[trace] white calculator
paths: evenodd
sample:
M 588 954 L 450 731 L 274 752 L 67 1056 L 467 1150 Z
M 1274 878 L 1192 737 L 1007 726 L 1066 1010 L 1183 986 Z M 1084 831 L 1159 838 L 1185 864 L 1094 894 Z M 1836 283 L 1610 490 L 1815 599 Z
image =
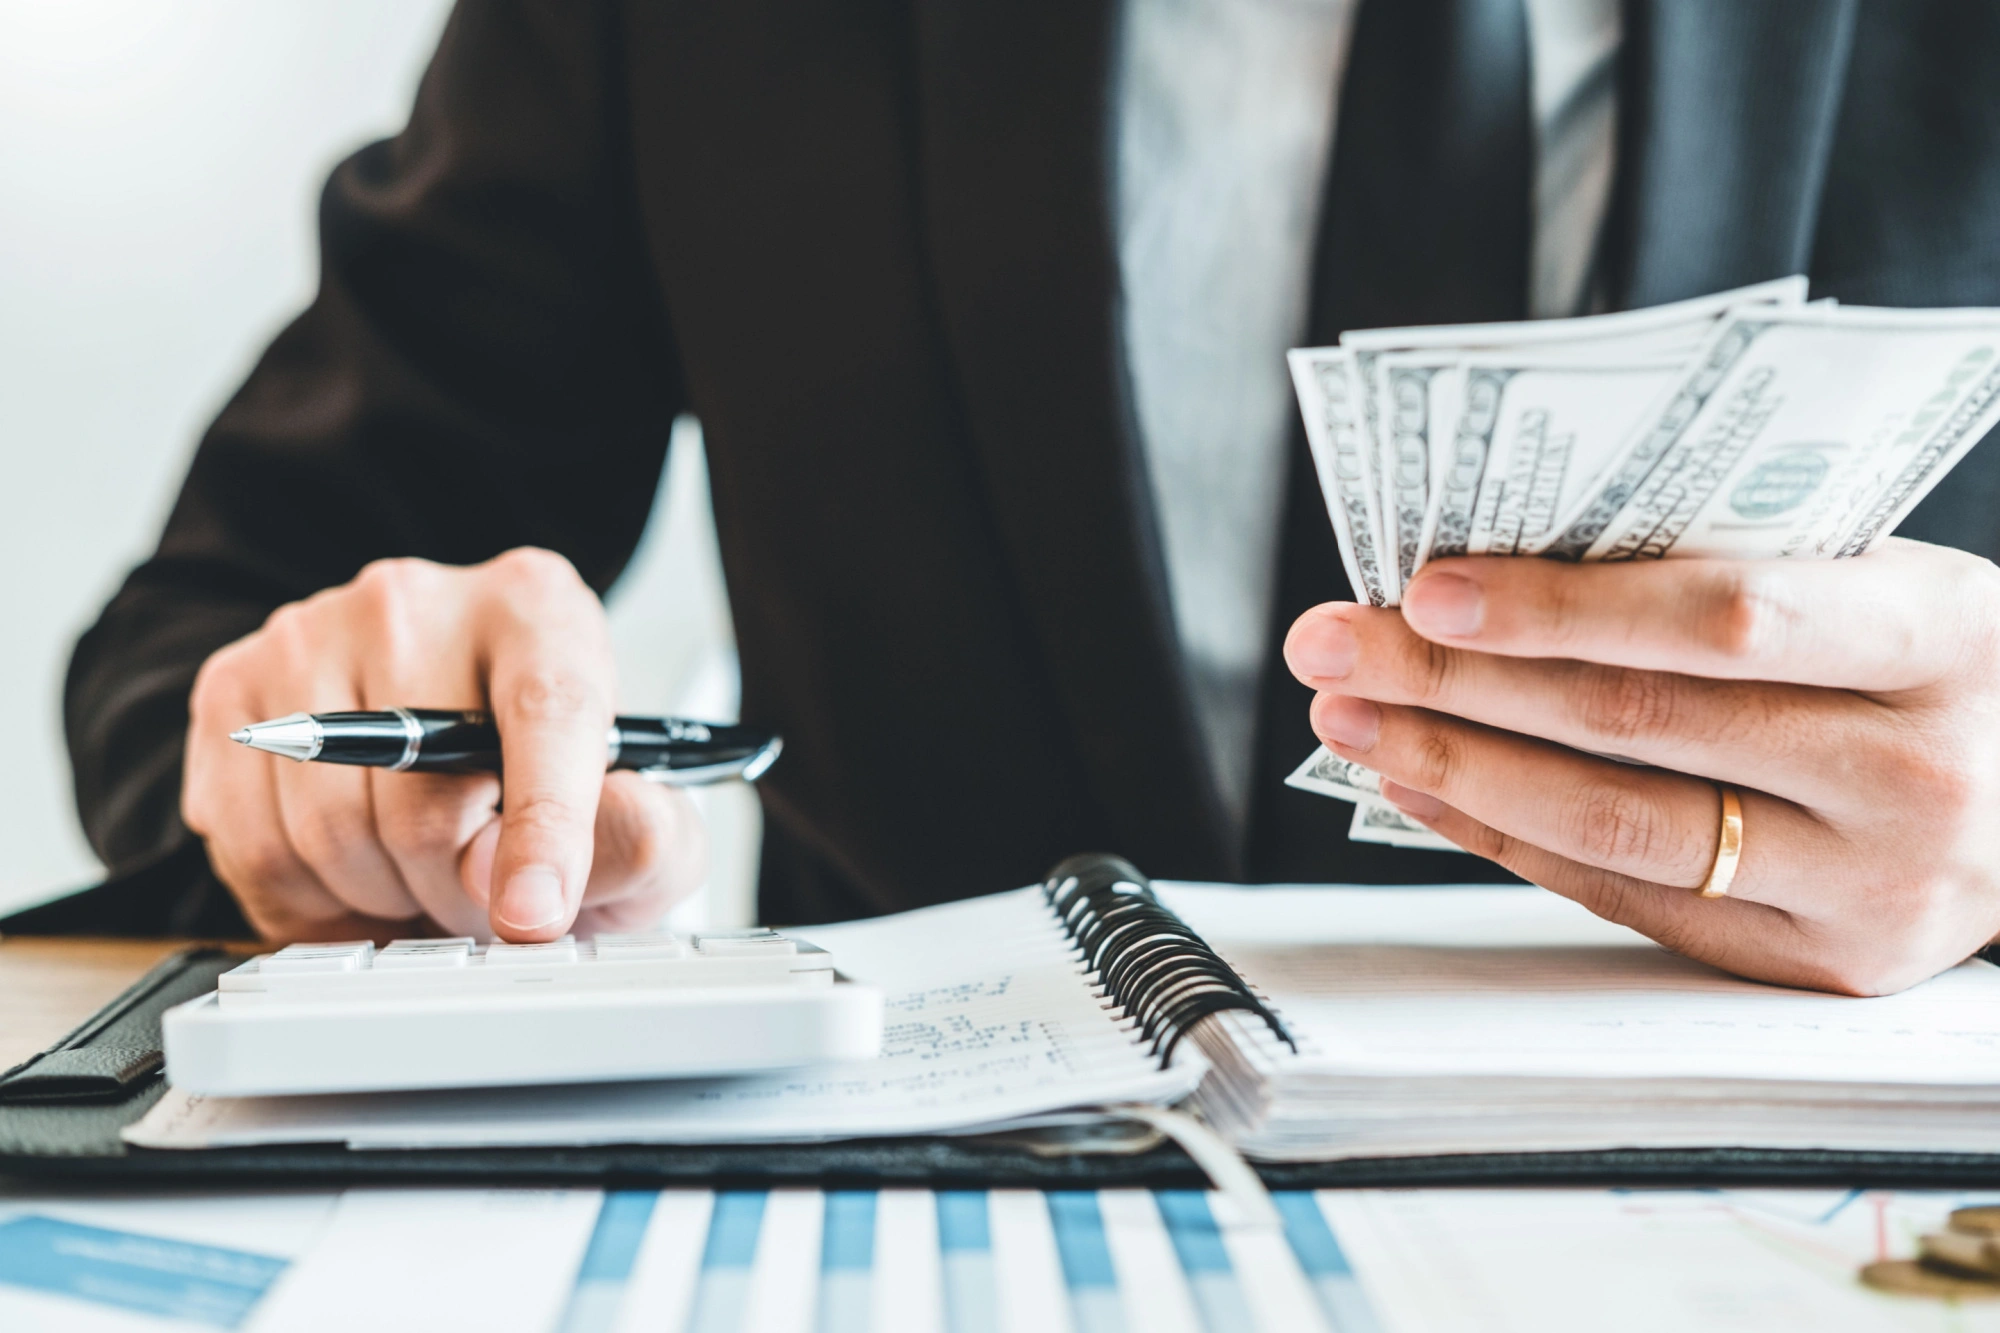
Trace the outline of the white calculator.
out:
M 397 941 L 379 950 L 370 942 L 293 945 L 252 959 L 219 977 L 217 991 L 169 1010 L 162 1019 L 167 1080 L 182 1091 L 220 1095 L 278 1095 L 549 1084 L 715 1076 L 877 1056 L 882 1042 L 883 1002 L 879 989 L 838 979 L 829 952 L 770 930 L 700 932 L 685 940 L 665 932 L 521 945 L 479 945 L 469 938 Z

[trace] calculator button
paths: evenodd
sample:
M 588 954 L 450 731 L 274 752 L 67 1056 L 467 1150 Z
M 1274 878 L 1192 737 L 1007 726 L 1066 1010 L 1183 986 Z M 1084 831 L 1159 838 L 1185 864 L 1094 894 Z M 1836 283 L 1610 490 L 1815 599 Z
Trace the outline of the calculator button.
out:
M 763 929 L 699 932 L 695 937 L 696 949 L 703 955 L 713 957 L 754 957 L 791 955 L 797 952 L 794 942 L 777 932 Z
M 565 936 L 557 940 L 543 943 L 522 944 L 494 943 L 485 950 L 485 962 L 487 966 L 555 965 L 578 963 L 579 957 L 576 942 L 573 936 Z
M 260 969 L 264 975 L 287 975 L 362 971 L 368 969 L 376 947 L 369 941 L 334 943 L 298 944 L 286 946 L 263 960 Z
M 470 937 L 394 941 L 375 956 L 374 970 L 397 969 L 435 969 L 462 968 L 469 963 L 474 940 Z
M 596 937 L 596 957 L 599 962 L 668 960 L 689 957 L 688 946 L 671 932 L 660 931 L 644 933 L 603 934 Z

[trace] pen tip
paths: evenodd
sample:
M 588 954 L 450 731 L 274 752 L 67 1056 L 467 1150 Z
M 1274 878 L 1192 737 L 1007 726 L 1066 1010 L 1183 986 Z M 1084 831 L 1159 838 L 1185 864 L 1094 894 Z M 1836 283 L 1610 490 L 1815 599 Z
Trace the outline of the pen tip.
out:
M 230 739 L 236 743 L 248 745 L 252 740 L 251 728 L 245 727 L 230 733 Z

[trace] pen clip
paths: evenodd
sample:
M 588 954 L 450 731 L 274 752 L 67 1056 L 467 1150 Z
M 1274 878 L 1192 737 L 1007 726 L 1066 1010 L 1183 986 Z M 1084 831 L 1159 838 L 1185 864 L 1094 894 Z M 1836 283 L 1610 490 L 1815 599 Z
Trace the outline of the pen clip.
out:
M 754 783 L 775 763 L 782 750 L 782 738 L 774 736 L 771 740 L 747 756 L 714 763 L 682 767 L 655 766 L 636 770 L 646 780 L 674 786 L 691 786 L 706 785 L 735 778 Z

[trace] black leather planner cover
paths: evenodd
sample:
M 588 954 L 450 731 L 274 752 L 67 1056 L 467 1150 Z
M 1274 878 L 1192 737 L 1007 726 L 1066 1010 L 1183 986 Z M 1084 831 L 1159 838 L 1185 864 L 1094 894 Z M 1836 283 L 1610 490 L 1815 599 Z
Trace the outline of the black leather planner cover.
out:
M 145 1113 L 164 1091 L 159 1050 L 160 1015 L 171 1005 L 203 995 L 237 958 L 223 950 L 193 950 L 171 957 L 52 1049 L 0 1076 L 0 1175 L 131 1183 L 238 1185 L 317 1181 L 461 1184 L 471 1181 L 616 1186 L 1016 1187 L 1037 1188 L 1195 1187 L 1205 1180 L 1189 1158 L 1169 1144 L 1138 1153 L 1050 1154 L 1014 1137 L 931 1136 L 807 1145 L 715 1146 L 632 1145 L 584 1148 L 354 1151 L 337 1144 L 189 1151 L 130 1149 L 118 1131 Z M 1859 1153 L 1722 1149 L 1436 1156 L 1261 1166 L 1259 1171 L 1273 1188 L 1507 1185 L 1801 1185 L 1959 1188 L 2000 1186 L 2000 1156 L 1936 1153 Z

